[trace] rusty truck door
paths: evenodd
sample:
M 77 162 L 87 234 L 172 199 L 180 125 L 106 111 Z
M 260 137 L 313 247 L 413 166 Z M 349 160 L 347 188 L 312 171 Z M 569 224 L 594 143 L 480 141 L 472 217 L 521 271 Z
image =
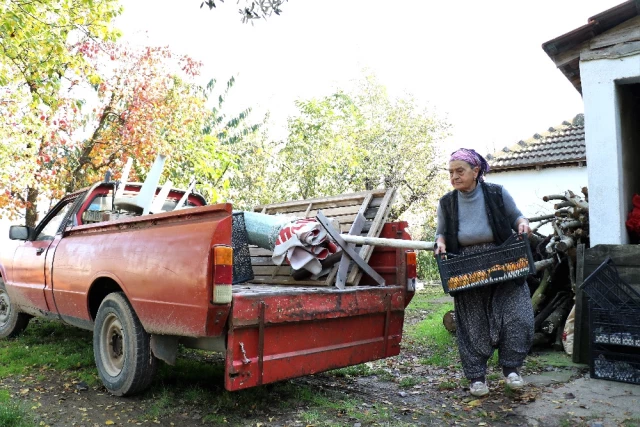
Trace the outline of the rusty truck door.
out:
M 52 244 L 60 232 L 60 228 L 73 205 L 74 199 L 67 199 L 60 202 L 43 220 L 34 231 L 35 235 L 33 239 L 24 242 L 17 247 L 14 254 L 10 287 L 8 289 L 12 299 L 20 306 L 24 308 L 29 308 L 39 311 L 52 311 L 55 307 L 50 307 L 45 296 L 46 277 L 51 277 L 47 272 L 47 260 L 52 263 L 53 255 Z

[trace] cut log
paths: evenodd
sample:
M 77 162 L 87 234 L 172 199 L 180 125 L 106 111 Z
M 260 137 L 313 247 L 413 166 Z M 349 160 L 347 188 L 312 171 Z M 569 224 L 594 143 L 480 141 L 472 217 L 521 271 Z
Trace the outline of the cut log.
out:
M 569 313 L 569 311 L 573 302 L 572 299 L 566 299 L 563 303 L 554 310 L 542 324 L 541 331 L 546 334 L 551 335 L 555 337 L 556 330 L 564 321 Z
M 547 202 L 551 200 L 560 200 L 565 201 L 567 200 L 565 196 L 563 195 L 548 195 L 546 196 L 542 197 L 543 201 Z
M 581 227 L 584 224 L 580 221 L 576 220 L 575 221 L 571 221 L 563 222 L 560 226 L 563 231 L 569 230 L 569 229 Z
M 561 237 L 559 242 L 556 243 L 555 248 L 557 251 L 561 252 L 565 252 L 570 248 L 574 246 L 574 240 L 571 238 L 566 236 L 562 236 L 564 237 Z
M 534 321 L 534 330 L 539 331 L 544 321 L 548 318 L 550 314 L 567 300 L 570 296 L 565 292 L 557 293 L 551 301 L 535 316 Z
M 539 261 L 535 262 L 535 266 L 536 272 L 538 272 L 548 267 L 552 266 L 554 262 L 554 258 L 549 258 Z
M 530 223 L 535 222 L 537 222 L 555 218 L 555 215 L 553 214 L 549 214 L 547 215 L 543 215 L 541 216 L 528 218 L 528 219 Z
M 453 334 L 457 333 L 456 332 L 455 312 L 453 310 L 449 310 L 443 317 L 443 323 L 446 330 Z
M 564 350 L 564 346 L 562 341 L 563 339 L 565 325 L 566 321 L 566 317 L 565 317 L 559 327 L 557 328 L 555 341 L 553 345 L 553 349 L 556 351 L 562 351 Z
M 538 332 L 534 333 L 533 342 L 533 347 L 544 347 L 548 346 L 550 342 L 550 339 L 546 334 Z
M 563 208 L 567 208 L 575 206 L 573 205 L 575 204 L 570 201 L 562 201 L 564 202 L 559 202 L 561 203 L 554 204 L 554 209 L 557 210 Z
M 548 286 L 550 281 L 551 269 L 547 268 L 544 273 L 543 278 L 539 286 L 534 293 L 532 297 L 532 305 L 535 313 L 538 311 L 542 302 L 545 298 L 544 294 Z
M 588 202 L 577 196 L 572 192 L 568 190 L 565 194 L 566 200 L 573 204 L 575 206 L 584 209 L 588 209 Z

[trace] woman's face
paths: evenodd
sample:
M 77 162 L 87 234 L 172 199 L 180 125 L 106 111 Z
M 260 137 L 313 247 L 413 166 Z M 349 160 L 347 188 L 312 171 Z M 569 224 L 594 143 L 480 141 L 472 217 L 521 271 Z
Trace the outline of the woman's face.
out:
M 476 185 L 476 181 L 479 171 L 479 167 L 477 166 L 472 168 L 467 162 L 460 160 L 454 160 L 456 161 L 451 161 L 449 165 L 450 181 L 453 187 L 457 190 L 465 192 L 473 190 Z

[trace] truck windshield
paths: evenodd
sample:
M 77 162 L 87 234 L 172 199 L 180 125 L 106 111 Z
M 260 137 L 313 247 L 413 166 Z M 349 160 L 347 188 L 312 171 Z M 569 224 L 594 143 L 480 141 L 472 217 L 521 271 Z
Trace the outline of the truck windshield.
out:
M 58 232 L 63 220 L 71 208 L 73 204 L 73 200 L 68 200 L 58 208 L 58 210 L 53 217 L 49 219 L 47 223 L 42 227 L 35 240 L 53 240 L 57 232 Z

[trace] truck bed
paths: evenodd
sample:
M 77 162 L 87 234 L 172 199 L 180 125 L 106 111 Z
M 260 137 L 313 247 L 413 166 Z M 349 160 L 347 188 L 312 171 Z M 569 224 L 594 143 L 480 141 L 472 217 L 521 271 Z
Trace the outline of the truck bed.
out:
M 244 296 L 259 295 L 263 296 L 280 295 L 317 294 L 346 293 L 374 289 L 379 289 L 379 286 L 365 286 L 349 287 L 345 290 L 341 290 L 333 286 L 303 286 L 283 285 L 260 283 L 245 283 L 233 286 L 233 292 L 234 298 L 237 296 Z
M 377 247 L 372 253 L 369 264 L 385 278 L 386 286 L 374 286 L 374 281 L 365 275 L 358 286 L 348 286 L 343 291 L 320 280 L 320 285 L 267 283 L 265 279 L 259 283 L 250 282 L 234 285 L 232 305 L 228 323 L 225 386 L 228 390 L 236 390 L 366 362 L 399 354 L 405 308 L 413 295 L 406 287 L 406 251 L 402 249 Z M 383 237 L 410 238 L 405 231 L 406 223 L 387 223 L 382 232 Z

